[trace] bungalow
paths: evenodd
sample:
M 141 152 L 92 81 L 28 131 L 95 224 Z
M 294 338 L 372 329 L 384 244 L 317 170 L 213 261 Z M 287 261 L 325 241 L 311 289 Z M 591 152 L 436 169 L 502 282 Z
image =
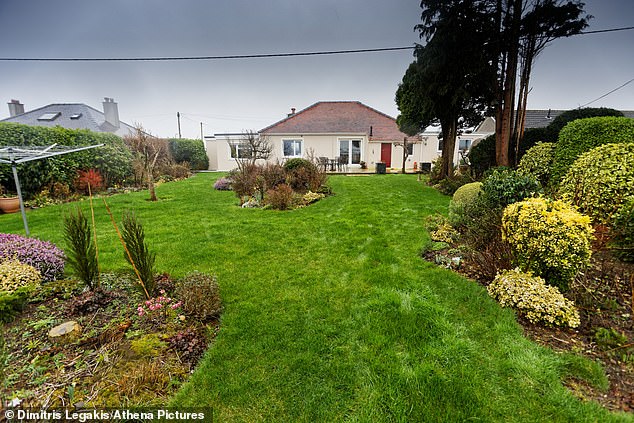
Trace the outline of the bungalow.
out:
M 10 122 L 34 126 L 45 126 L 52 127 L 59 126 L 70 129 L 85 129 L 95 132 L 103 132 L 112 133 L 121 137 L 136 134 L 136 128 L 119 120 L 118 104 L 111 98 L 104 98 L 103 107 L 103 112 L 81 103 L 63 103 L 51 104 L 26 112 L 23 104 L 16 100 L 8 102 L 10 117 L 2 120 L 0 122 Z
M 312 156 L 333 159 L 337 158 L 350 169 L 360 168 L 363 161 L 372 170 L 378 161 L 385 163 L 387 167 L 401 168 L 402 163 L 404 138 L 408 140 L 408 167 L 412 168 L 414 164 L 413 156 L 420 153 L 421 144 L 418 137 L 410 137 L 399 130 L 394 118 L 359 102 L 351 101 L 336 101 L 332 102 L 318 102 L 298 112 L 294 109 L 283 119 L 259 131 L 259 135 L 267 137 L 273 148 L 271 160 L 282 161 L 291 158 Z M 240 134 L 217 134 L 212 137 L 206 137 L 206 144 L 212 170 L 228 170 L 235 167 L 235 159 L 240 157 Z

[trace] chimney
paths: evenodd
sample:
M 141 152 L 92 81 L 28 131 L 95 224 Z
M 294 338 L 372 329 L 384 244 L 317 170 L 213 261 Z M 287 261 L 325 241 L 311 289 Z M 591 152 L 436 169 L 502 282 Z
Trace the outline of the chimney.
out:
M 105 117 L 105 121 L 110 124 L 119 129 L 120 125 L 118 110 L 118 106 L 116 102 L 112 98 L 104 97 L 103 108 Z
M 291 113 L 288 114 L 287 117 L 290 117 L 294 115 L 296 111 L 296 108 L 291 108 Z
M 19 115 L 24 114 L 24 105 L 22 104 L 17 100 L 13 99 L 8 104 L 10 113 L 10 117 L 13 117 Z

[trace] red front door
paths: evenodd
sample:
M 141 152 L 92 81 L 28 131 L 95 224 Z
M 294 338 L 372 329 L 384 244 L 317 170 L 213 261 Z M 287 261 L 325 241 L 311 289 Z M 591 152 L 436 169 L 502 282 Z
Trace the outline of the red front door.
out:
M 392 145 L 391 143 L 381 143 L 381 162 L 384 162 L 388 168 L 391 167 L 391 163 Z

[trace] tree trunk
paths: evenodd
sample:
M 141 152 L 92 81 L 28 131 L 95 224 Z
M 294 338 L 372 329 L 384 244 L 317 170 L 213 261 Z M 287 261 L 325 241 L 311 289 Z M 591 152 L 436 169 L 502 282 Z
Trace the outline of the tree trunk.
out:
M 441 178 L 449 178 L 453 177 L 453 159 L 455 151 L 455 145 L 457 130 L 457 119 L 452 118 L 447 120 L 441 119 L 441 126 L 444 140 L 442 154 L 442 161 Z

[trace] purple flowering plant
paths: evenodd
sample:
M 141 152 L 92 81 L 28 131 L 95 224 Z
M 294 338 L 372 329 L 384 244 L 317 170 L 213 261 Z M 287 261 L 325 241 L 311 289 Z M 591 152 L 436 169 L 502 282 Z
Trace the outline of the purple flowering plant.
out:
M 52 242 L 43 241 L 33 238 L 29 238 L 14 234 L 10 234 L 0 233 L 0 261 L 15 258 L 21 263 L 31 265 L 41 272 L 43 281 L 51 281 L 62 277 L 64 272 L 65 260 L 65 255 L 63 251 Z
M 230 178 L 222 177 L 221 178 L 217 180 L 214 184 L 214 189 L 219 190 L 231 190 L 231 185 L 232 181 Z

